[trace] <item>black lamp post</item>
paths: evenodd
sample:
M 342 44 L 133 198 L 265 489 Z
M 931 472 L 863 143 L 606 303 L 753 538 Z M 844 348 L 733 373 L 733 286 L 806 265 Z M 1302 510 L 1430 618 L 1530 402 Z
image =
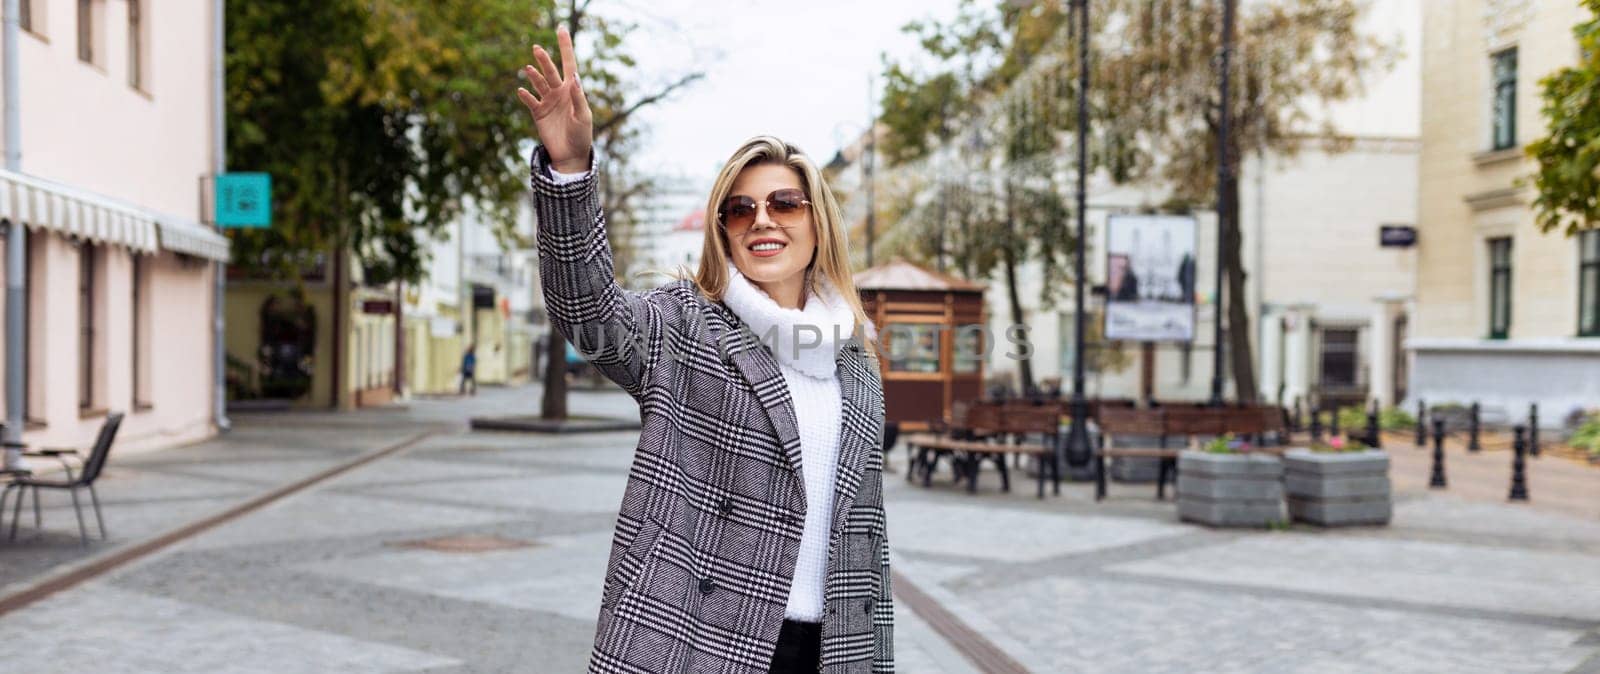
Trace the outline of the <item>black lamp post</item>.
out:
M 1213 407 L 1224 405 L 1223 388 L 1224 348 L 1223 343 L 1224 295 L 1223 283 L 1230 218 L 1234 209 L 1231 199 L 1231 177 L 1232 167 L 1229 160 L 1229 144 L 1231 119 L 1230 90 L 1230 66 L 1234 26 L 1235 0 L 1223 0 L 1223 29 L 1219 63 L 1221 71 L 1219 97 L 1220 103 L 1217 154 L 1218 160 L 1216 209 L 1218 225 L 1214 299 L 1213 354 L 1214 363 L 1210 403 Z M 1239 298 L 1228 298 L 1235 302 Z
M 1088 47 L 1089 41 L 1088 0 L 1074 0 L 1072 4 L 1077 9 L 1079 66 L 1077 96 L 1077 140 L 1078 166 L 1076 198 L 1077 240 L 1074 263 L 1075 285 L 1075 314 L 1074 327 L 1075 351 L 1072 395 L 1070 405 L 1071 423 L 1066 449 L 1068 464 L 1079 467 L 1089 463 L 1092 452 L 1087 431 L 1087 402 L 1085 396 L 1085 263 L 1086 225 L 1086 181 L 1088 166 L 1087 142 L 1088 128 Z

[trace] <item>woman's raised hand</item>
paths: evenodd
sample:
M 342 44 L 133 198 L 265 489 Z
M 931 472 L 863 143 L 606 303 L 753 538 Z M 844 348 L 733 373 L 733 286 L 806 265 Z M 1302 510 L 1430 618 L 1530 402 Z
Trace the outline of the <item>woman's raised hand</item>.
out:
M 558 27 L 558 42 L 565 72 L 559 73 L 549 54 L 539 45 L 532 49 L 536 65 L 526 65 L 524 71 L 536 93 L 531 93 L 525 88 L 519 88 L 517 94 L 534 119 L 538 137 L 550 157 L 553 168 L 564 173 L 579 173 L 589 169 L 589 156 L 592 145 L 593 124 L 591 112 L 578 79 L 577 66 L 571 37 L 566 26 Z

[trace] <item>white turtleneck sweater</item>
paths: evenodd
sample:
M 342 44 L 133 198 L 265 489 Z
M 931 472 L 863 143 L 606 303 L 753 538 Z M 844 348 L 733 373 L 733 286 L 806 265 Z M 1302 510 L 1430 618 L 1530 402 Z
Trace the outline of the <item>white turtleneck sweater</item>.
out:
M 820 280 L 821 291 L 808 294 L 803 310 L 783 308 L 730 265 L 730 281 L 723 300 L 773 352 L 792 398 L 801 445 L 801 464 L 807 508 L 797 561 L 787 602 L 786 618 L 814 622 L 822 619 L 842 409 L 842 401 L 835 359 L 838 349 L 853 333 L 854 316 L 846 302 L 826 279 Z
M 816 623 L 823 618 L 827 563 L 843 402 L 836 370 L 836 352 L 853 335 L 854 315 L 838 291 L 825 277 L 819 280 L 819 292 L 808 293 L 803 310 L 783 308 L 729 264 L 730 282 L 722 300 L 773 353 L 791 396 L 800 437 L 802 475 L 807 506 L 800 546 L 785 612 L 786 618 Z M 556 183 L 568 183 L 584 178 L 588 171 L 572 174 L 551 170 Z

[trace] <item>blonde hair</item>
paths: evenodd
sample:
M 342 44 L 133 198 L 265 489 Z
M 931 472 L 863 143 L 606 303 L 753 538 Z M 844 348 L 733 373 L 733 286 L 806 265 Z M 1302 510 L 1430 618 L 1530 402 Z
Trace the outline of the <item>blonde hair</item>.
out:
M 718 223 L 718 211 L 742 171 L 749 166 L 765 164 L 787 166 L 797 173 L 809 200 L 816 231 L 816 252 L 806 271 L 804 292 L 818 291 L 818 274 L 829 279 L 848 304 L 855 318 L 855 333 L 866 347 L 876 353 L 878 341 L 865 333 L 869 320 L 863 309 L 850 267 L 847 235 L 837 202 L 815 163 L 795 146 L 772 136 L 763 135 L 749 139 L 736 150 L 722 168 L 713 184 L 705 210 L 705 232 L 698 272 L 694 276 L 694 281 L 702 293 L 713 301 L 721 301 L 730 281 L 728 271 L 730 255 L 726 237 Z

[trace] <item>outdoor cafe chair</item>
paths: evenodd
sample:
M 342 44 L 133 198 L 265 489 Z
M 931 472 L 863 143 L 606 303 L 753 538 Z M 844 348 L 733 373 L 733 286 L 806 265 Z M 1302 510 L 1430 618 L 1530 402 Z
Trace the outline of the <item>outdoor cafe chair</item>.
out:
M 65 479 L 59 480 L 22 476 L 9 483 L 0 494 L 0 515 L 3 515 L 7 499 L 14 489 L 18 493 L 13 512 L 9 540 L 15 541 L 24 498 L 29 489 L 33 490 L 33 504 L 36 527 L 42 528 L 42 514 L 39 501 L 40 489 L 69 491 L 72 498 L 83 544 L 87 547 L 89 540 L 78 493 L 79 489 L 87 489 L 91 498 L 101 539 L 105 540 L 107 535 L 100 504 L 94 484 L 101 474 L 124 415 L 118 411 L 109 415 L 99 431 L 95 443 L 84 460 L 81 470 L 75 477 L 68 467 Z M 77 450 L 52 448 L 29 452 L 24 452 L 24 456 L 46 457 L 61 460 L 67 455 L 78 456 Z

